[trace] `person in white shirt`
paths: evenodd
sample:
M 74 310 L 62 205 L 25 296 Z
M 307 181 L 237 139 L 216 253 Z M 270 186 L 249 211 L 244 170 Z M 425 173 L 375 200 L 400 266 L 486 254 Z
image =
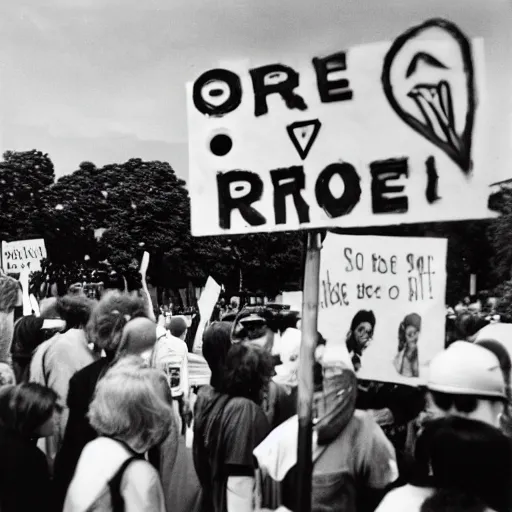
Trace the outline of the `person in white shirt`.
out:
M 141 358 L 129 355 L 112 367 L 98 383 L 95 396 L 89 410 L 89 421 L 100 437 L 89 443 L 83 451 L 66 497 L 63 512 L 85 512 L 91 510 L 113 511 L 115 506 L 121 504 L 126 512 L 165 512 L 165 500 L 158 472 L 143 456 L 166 437 L 174 420 L 174 413 L 165 396 L 168 391 L 167 383 L 161 372 L 147 367 Z
M 176 415 L 181 418 L 181 432 L 185 435 L 188 410 L 189 384 L 188 355 L 188 347 L 184 340 L 187 334 L 188 326 L 186 320 L 183 316 L 173 316 L 167 324 L 168 330 L 161 326 L 157 326 L 157 343 L 151 359 L 151 366 L 164 371 L 167 377 L 172 394 Z

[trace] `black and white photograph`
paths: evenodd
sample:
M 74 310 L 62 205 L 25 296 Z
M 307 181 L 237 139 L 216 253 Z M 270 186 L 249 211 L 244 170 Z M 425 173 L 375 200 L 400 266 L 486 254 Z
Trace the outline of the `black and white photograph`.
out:
M 512 2 L 502 0 L 2 0 L 0 10 L 0 512 L 512 512 Z

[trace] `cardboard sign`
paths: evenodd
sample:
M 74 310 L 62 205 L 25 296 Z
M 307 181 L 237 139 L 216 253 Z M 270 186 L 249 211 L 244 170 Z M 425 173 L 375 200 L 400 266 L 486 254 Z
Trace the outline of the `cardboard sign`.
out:
M 41 260 L 47 257 L 47 254 L 44 239 L 34 239 L 29 240 L 10 242 L 2 242 L 2 266 L 5 273 L 17 273 L 27 269 L 29 272 L 41 270 Z
M 411 384 L 416 384 L 422 380 L 429 362 L 435 354 L 444 349 L 445 341 L 445 300 L 447 243 L 446 239 L 363 236 L 345 236 L 328 234 L 321 253 L 318 329 L 327 341 L 324 361 L 344 361 L 354 366 L 359 378 Z
M 389 41 L 340 48 L 332 53 L 312 53 L 299 58 L 280 56 L 259 65 L 234 63 L 229 67 L 208 69 L 187 86 L 192 234 L 197 236 L 334 227 L 354 227 L 485 218 L 493 215 L 488 208 L 489 184 L 510 173 L 510 116 L 503 111 L 504 88 L 511 74 L 492 75 L 492 97 L 487 96 L 488 68 L 496 72 L 496 59 L 488 63 L 482 35 L 491 36 L 483 25 L 476 31 L 466 15 L 461 25 L 447 19 L 429 19 L 389 34 Z
M 219 297 L 221 289 L 219 284 L 210 276 L 207 281 L 202 293 L 198 301 L 198 306 L 200 317 L 200 321 L 197 329 L 193 347 L 193 352 L 200 353 L 202 349 L 202 337 L 205 329 L 209 321 Z
M 150 254 L 146 251 L 145 251 L 142 258 L 140 267 L 140 271 L 141 275 L 146 276 L 149 265 L 150 259 Z

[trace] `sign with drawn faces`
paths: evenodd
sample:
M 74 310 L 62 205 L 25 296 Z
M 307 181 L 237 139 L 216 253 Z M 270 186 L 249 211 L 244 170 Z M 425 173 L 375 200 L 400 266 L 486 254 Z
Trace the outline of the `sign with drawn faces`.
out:
M 488 208 L 489 184 L 510 175 L 510 116 L 503 111 L 504 89 L 495 86 L 510 79 L 510 73 L 494 74 L 489 86 L 489 70 L 496 71 L 496 58 L 488 59 L 487 32 L 465 22 L 458 23 L 450 19 L 431 18 L 388 34 L 388 40 L 340 48 L 331 53 L 313 53 L 299 57 L 278 56 L 264 63 L 245 62 L 206 70 L 187 86 L 192 233 L 198 236 L 333 227 L 353 227 L 484 218 L 494 215 Z
M 323 245 L 321 256 L 318 330 L 327 341 L 323 362 L 343 361 L 354 366 L 359 378 L 411 384 L 417 384 L 424 380 L 425 372 L 432 357 L 445 348 L 445 297 L 447 240 L 434 238 L 414 238 L 363 236 L 349 236 L 328 234 Z

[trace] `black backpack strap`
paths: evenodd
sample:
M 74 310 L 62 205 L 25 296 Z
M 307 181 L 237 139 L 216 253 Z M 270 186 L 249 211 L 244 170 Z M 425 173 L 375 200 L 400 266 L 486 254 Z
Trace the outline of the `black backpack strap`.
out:
M 124 499 L 121 493 L 121 484 L 123 476 L 126 470 L 131 463 L 135 460 L 142 460 L 142 456 L 131 456 L 123 462 L 119 469 L 114 475 L 108 482 L 108 486 L 110 491 L 112 506 L 112 512 L 124 512 L 125 508 L 125 504 Z

